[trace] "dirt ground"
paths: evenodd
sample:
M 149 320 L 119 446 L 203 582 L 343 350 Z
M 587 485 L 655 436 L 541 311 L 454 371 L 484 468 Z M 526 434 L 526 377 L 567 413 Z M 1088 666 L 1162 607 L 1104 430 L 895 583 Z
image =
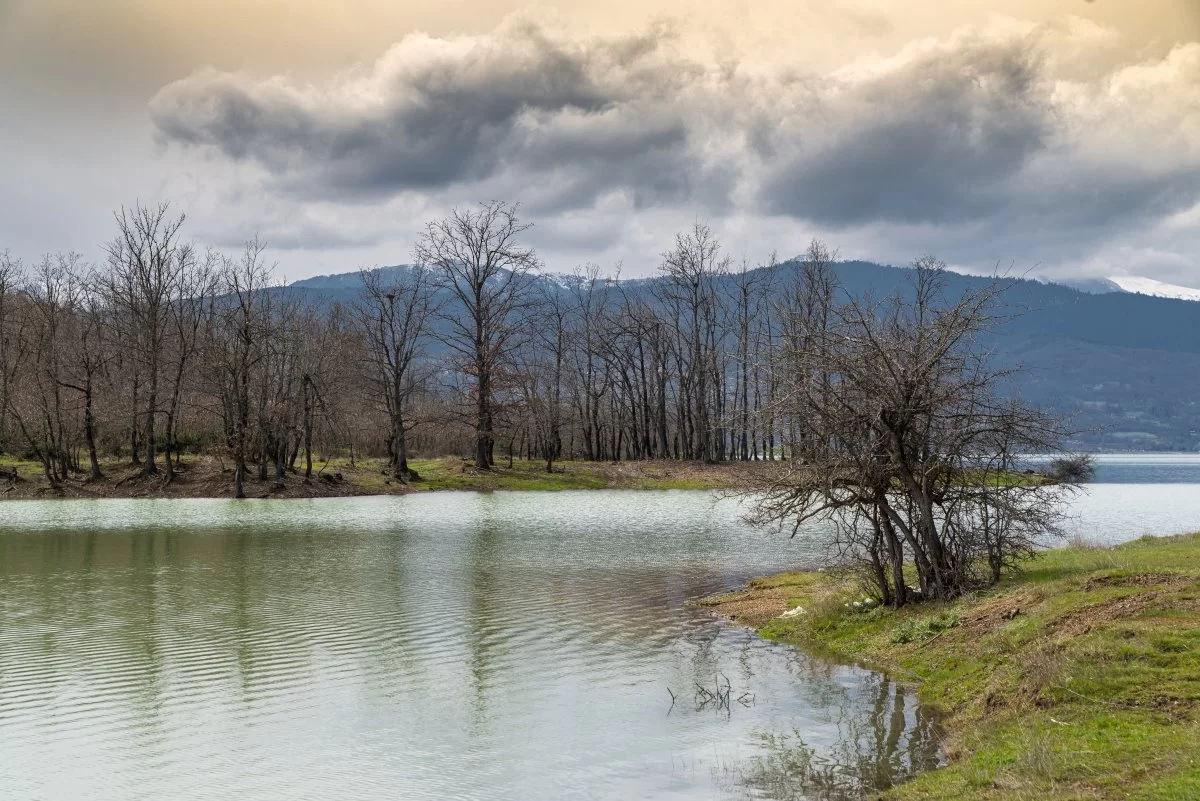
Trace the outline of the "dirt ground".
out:
M 154 497 L 206 498 L 234 497 L 234 475 L 231 465 L 211 457 L 187 457 L 169 482 L 161 467 L 158 476 L 145 476 L 140 469 L 128 464 L 104 466 L 105 478 L 94 481 L 81 477 L 69 479 L 57 489 L 50 486 L 43 475 L 28 467 L 19 470 L 19 479 L 14 482 L 0 478 L 0 497 L 7 499 L 60 497 L 67 498 L 131 498 Z M 270 478 L 261 482 L 257 477 L 257 471 L 252 469 L 245 483 L 245 495 L 250 498 L 328 497 L 386 493 L 386 489 L 375 488 L 368 490 L 358 485 L 341 468 L 327 469 L 319 476 L 315 474 L 311 479 L 290 474 L 281 479 Z M 405 492 L 403 485 L 396 484 L 396 492 Z

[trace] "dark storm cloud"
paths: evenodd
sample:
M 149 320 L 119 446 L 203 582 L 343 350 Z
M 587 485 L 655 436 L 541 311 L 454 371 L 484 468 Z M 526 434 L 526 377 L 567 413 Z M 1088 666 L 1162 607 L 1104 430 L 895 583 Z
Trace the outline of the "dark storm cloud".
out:
M 1006 182 L 1047 146 L 1053 127 L 1052 111 L 1042 96 L 1037 57 L 1024 46 L 977 43 L 954 50 L 929 53 L 893 70 L 845 85 L 828 84 L 798 120 L 784 120 L 772 139 L 771 149 L 776 165 L 762 184 L 761 199 L 769 211 L 836 225 L 881 221 L 908 223 L 958 223 L 994 213 L 1008 204 Z
M 1200 130 L 1200 101 L 1193 78 L 1200 73 L 1200 45 L 1175 47 L 1165 58 L 1121 67 L 1084 82 L 1059 76 L 1052 46 L 1057 41 L 1043 31 L 1038 35 L 987 36 L 976 34 L 918 48 L 908 57 L 863 74 L 838 76 L 807 90 L 758 143 L 757 151 L 766 167 L 757 194 L 764 210 L 838 228 L 877 224 L 919 226 L 951 232 L 956 227 L 976 228 L 979 245 L 1036 242 L 1043 253 L 1054 256 L 1090 249 L 1097 239 L 1183 211 L 1200 201 L 1200 160 L 1194 137 Z
M 152 117 L 162 140 L 211 147 L 232 159 L 257 162 L 293 193 L 368 198 L 410 190 L 427 190 L 510 175 L 516 180 L 557 181 L 557 194 L 573 203 L 589 204 L 598 192 L 625 189 L 646 205 L 694 193 L 696 171 L 685 169 L 692 145 L 687 124 L 672 108 L 675 93 L 691 85 L 695 66 L 669 58 L 660 45 L 669 34 L 661 30 L 615 39 L 559 43 L 534 24 L 512 22 L 490 36 L 455 40 L 409 36 L 380 59 L 369 73 L 350 76 L 329 92 L 293 87 L 279 80 L 256 81 L 237 75 L 207 71 L 165 87 L 151 102 Z
M 490 34 L 447 38 L 409 35 L 371 66 L 322 87 L 206 70 L 163 88 L 151 103 L 152 119 L 163 142 L 204 149 L 263 169 L 268 190 L 298 203 L 364 201 L 419 196 L 450 204 L 489 196 L 522 199 L 528 212 L 545 221 L 567 211 L 617 208 L 765 220 L 788 218 L 871 239 L 871 230 L 922 233 L 931 249 L 945 241 L 960 263 L 991 262 L 997 253 L 1036 253 L 1038 259 L 1076 258 L 1116 232 L 1142 230 L 1186 211 L 1200 196 L 1200 102 L 1194 77 L 1200 73 L 1200 44 L 1179 45 L 1157 56 L 1100 57 L 1106 33 L 1094 28 L 1007 26 L 965 29 L 948 38 L 916 41 L 889 57 L 861 59 L 825 76 L 726 64 L 706 67 L 685 52 L 668 29 L 633 36 L 583 39 L 512 20 Z

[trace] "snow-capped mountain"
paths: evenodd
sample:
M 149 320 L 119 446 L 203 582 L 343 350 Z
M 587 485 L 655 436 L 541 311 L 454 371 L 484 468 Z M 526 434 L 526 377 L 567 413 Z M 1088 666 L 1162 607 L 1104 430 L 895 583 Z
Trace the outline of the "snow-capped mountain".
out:
M 1108 280 L 1117 285 L 1122 291 L 1158 297 L 1188 300 L 1200 301 L 1200 289 L 1170 284 L 1146 277 L 1136 276 L 1112 276 Z

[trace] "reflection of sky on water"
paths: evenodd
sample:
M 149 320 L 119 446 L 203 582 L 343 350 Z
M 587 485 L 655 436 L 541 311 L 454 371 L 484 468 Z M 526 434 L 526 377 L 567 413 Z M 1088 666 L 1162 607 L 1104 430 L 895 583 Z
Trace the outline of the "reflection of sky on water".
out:
M 903 687 L 867 670 L 824 662 L 711 621 L 687 602 L 763 573 L 811 561 L 820 554 L 818 523 L 792 539 L 744 526 L 737 503 L 699 492 L 476 493 L 303 501 L 23 501 L 0 504 L 0 783 L 8 798 L 352 799 L 457 797 L 497 799 L 799 797 L 835 799 L 907 774 L 937 759 L 935 730 Z M 1071 531 L 1109 542 L 1200 529 L 1200 456 L 1101 457 L 1097 479 L 1072 505 Z M 720 710 L 697 702 L 695 684 L 708 686 L 720 676 L 754 701 Z
M 869 764 L 872 775 L 900 776 L 925 763 L 926 724 L 905 689 L 863 669 L 824 662 L 715 622 L 687 602 L 758 574 L 811 558 L 811 543 L 746 528 L 733 502 L 714 503 L 707 493 L 588 492 L 551 494 L 452 494 L 312 501 L 90 501 L 5 503 L 0 534 L 0 780 L 6 799 L 304 799 L 463 798 L 467 799 L 714 798 L 726 793 L 719 778 L 743 771 L 764 753 L 762 738 L 799 732 L 824 760 Z M 696 704 L 694 688 L 721 676 L 753 701 L 721 710 Z M 868 737 L 856 723 L 876 720 L 882 707 L 887 725 Z

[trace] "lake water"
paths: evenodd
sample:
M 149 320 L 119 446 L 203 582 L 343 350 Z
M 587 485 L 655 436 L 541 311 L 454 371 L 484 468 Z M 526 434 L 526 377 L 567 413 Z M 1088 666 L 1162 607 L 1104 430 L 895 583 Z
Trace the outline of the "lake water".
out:
M 746 528 L 736 503 L 699 492 L 606 491 L 570 493 L 444 493 L 408 497 L 272 501 L 19 501 L 0 503 L 0 798 L 15 799 L 650 799 L 847 798 L 938 763 L 937 729 L 906 688 L 870 671 L 831 663 L 756 638 L 688 607 L 688 602 L 759 574 L 817 559 L 815 541 Z M 1141 472 L 1125 463 L 1102 462 L 1098 483 L 1076 502 L 1074 526 L 1083 536 L 1107 541 L 1200 528 L 1200 459 L 1172 465 L 1146 457 Z M 727 706 L 705 701 L 695 687 L 730 687 Z
M 1066 528 L 1069 533 L 1094 542 L 1111 544 L 1138 538 L 1144 535 L 1167 535 L 1200 531 L 1200 454 L 1115 454 L 1096 456 L 1096 479 L 1086 486 L 1071 504 Z

